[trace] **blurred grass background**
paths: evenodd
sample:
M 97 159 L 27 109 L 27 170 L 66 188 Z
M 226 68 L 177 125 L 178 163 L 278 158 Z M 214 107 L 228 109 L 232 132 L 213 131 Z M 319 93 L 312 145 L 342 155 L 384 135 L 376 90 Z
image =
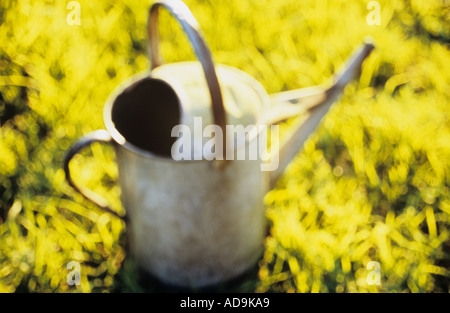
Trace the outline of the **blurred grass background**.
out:
M 269 93 L 321 84 L 330 78 L 367 34 L 374 38 L 377 48 L 365 63 L 360 79 L 351 85 L 289 167 L 281 181 L 265 198 L 270 229 L 256 279 L 243 283 L 241 290 L 263 292 L 450 292 L 450 124 L 449 120 L 450 98 L 450 3 L 446 0 L 379 1 L 381 9 L 381 25 L 369 26 L 366 21 L 368 1 L 227 0 L 213 1 L 185 0 L 201 25 L 216 62 L 238 67 L 259 80 Z M 146 21 L 150 1 L 81 1 L 81 26 L 67 24 L 67 1 L 2 0 L 0 4 L 0 287 L 0 291 L 65 292 L 147 291 L 138 281 L 135 267 L 126 257 L 124 223 L 87 202 L 66 184 L 62 167 L 63 154 L 78 137 L 92 130 L 103 128 L 102 113 L 105 99 L 121 81 L 150 67 L 146 57 Z M 116 210 L 121 211 L 114 153 L 111 147 L 95 145 L 74 159 L 71 165 L 76 180 L 104 195 Z M 189 43 L 175 22 L 163 11 L 161 15 L 162 51 L 167 62 L 195 59 Z M 81 286 L 68 286 L 66 263 L 77 260 L 81 265 Z M 381 266 L 381 286 L 369 286 L 366 281 L 368 261 L 378 261 Z

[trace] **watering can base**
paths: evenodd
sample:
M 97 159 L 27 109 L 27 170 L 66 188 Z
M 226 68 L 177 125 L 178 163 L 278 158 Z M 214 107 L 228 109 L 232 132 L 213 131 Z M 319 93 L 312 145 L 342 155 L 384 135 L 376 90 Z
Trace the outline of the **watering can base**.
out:
M 219 279 L 214 281 L 204 282 L 198 282 L 198 277 L 196 277 L 197 283 L 193 282 L 191 283 L 176 281 L 172 281 L 166 277 L 162 278 L 155 274 L 148 271 L 133 258 L 132 256 L 130 261 L 140 265 L 138 265 L 138 275 L 139 285 L 146 291 L 159 292 L 157 291 L 166 292 L 219 292 L 242 291 L 242 283 L 246 283 L 257 280 L 259 269 L 258 262 L 262 255 L 263 251 L 261 250 L 254 259 L 248 265 L 224 279 Z M 252 292 L 252 290 L 243 290 L 245 292 Z

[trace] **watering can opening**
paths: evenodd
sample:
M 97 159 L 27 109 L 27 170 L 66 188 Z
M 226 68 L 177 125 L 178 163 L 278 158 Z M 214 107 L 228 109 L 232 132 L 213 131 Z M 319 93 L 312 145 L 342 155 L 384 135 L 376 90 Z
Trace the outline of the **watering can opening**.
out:
M 180 109 L 179 98 L 171 86 L 162 80 L 146 77 L 135 82 L 121 92 L 112 103 L 111 120 L 115 128 L 126 141 L 141 149 L 162 157 L 170 157 L 171 153 L 171 148 L 176 139 L 171 136 L 171 131 L 174 126 L 180 123 L 181 114 Z

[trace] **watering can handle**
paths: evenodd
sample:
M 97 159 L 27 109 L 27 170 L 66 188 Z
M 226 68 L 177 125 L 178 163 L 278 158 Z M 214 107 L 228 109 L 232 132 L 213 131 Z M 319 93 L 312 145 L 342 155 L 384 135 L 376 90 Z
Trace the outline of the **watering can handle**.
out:
M 163 7 L 169 11 L 177 20 L 181 25 L 191 43 L 197 57 L 202 65 L 211 98 L 214 123 L 222 129 L 223 137 L 222 146 L 223 160 L 217 160 L 219 167 L 222 167 L 226 161 L 225 155 L 226 151 L 226 117 L 222 94 L 210 51 L 205 42 L 201 33 L 199 24 L 186 5 L 181 0 L 159 0 L 152 5 L 149 12 L 148 23 L 147 27 L 149 43 L 149 55 L 151 63 L 151 68 L 154 69 L 162 64 L 159 51 L 159 40 L 158 27 L 159 7 Z
M 84 136 L 73 145 L 69 150 L 65 156 L 64 161 L 64 170 L 66 179 L 70 186 L 72 187 L 88 200 L 92 202 L 98 206 L 105 211 L 110 213 L 126 221 L 126 216 L 120 216 L 114 211 L 110 209 L 105 199 L 97 195 L 92 191 L 86 188 L 79 187 L 73 180 L 69 168 L 69 163 L 74 156 L 84 148 L 96 142 L 105 143 L 112 143 L 112 138 L 106 130 L 99 130 L 90 133 Z

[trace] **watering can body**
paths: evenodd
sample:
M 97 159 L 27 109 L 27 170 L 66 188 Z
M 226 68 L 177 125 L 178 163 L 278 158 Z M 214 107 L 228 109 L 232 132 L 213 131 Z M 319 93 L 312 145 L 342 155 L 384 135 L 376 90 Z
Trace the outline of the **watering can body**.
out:
M 128 150 L 119 145 L 116 150 L 123 204 L 127 211 L 127 229 L 130 248 L 140 267 L 160 280 L 168 284 L 185 287 L 201 287 L 218 284 L 233 278 L 244 272 L 256 262 L 262 251 L 266 227 L 263 199 L 265 188 L 259 160 L 244 160 L 233 162 L 222 171 L 215 170 L 210 161 L 182 162 L 168 162 L 163 159 L 151 159 Z
M 121 200 L 127 211 L 127 230 L 131 251 L 141 267 L 163 282 L 181 287 L 204 287 L 227 281 L 243 273 L 257 261 L 263 249 L 263 242 L 267 231 L 263 198 L 269 187 L 269 178 L 266 172 L 261 171 L 261 158 L 238 160 L 237 156 L 257 147 L 258 143 L 266 141 L 266 133 L 262 132 L 250 141 L 243 138 L 235 138 L 234 160 L 229 162 L 223 169 L 218 170 L 211 160 L 187 160 L 175 161 L 166 156 L 159 156 L 130 144 L 117 144 L 122 141 L 116 129 L 120 127 L 120 118 L 114 118 L 114 108 L 121 105 L 117 95 L 123 94 L 123 87 L 111 96 L 106 107 L 104 119 L 109 133 L 114 137 L 116 156 L 119 172 L 119 182 L 122 191 Z M 180 122 L 193 128 L 194 119 L 201 116 L 204 126 L 212 123 L 211 102 L 200 62 L 181 62 L 161 66 L 151 72 L 151 77 L 169 83 L 183 103 L 185 113 L 180 118 Z M 228 121 L 235 125 L 256 126 L 264 107 L 268 105 L 269 99 L 262 86 L 245 73 L 230 67 L 218 65 L 216 69 L 223 94 Z M 125 89 L 146 80 L 147 75 L 144 73 L 123 84 Z M 153 114 L 162 114 L 163 109 L 157 106 Z
M 150 10 L 149 32 L 152 67 L 151 73 L 141 73 L 126 81 L 114 91 L 106 103 L 104 114 L 105 129 L 86 135 L 68 151 L 64 164 L 67 180 L 75 189 L 107 211 L 117 215 L 103 200 L 90 191 L 80 187 L 72 180 L 69 169 L 70 159 L 83 148 L 95 142 L 112 143 L 115 148 L 122 202 L 126 210 L 128 244 L 141 269 L 167 284 L 186 287 L 203 287 L 227 281 L 245 272 L 260 257 L 267 229 L 263 199 L 265 194 L 273 185 L 344 88 L 354 77 L 373 46 L 367 44 L 353 56 L 343 71 L 329 88 L 308 89 L 269 96 L 256 80 L 239 70 L 223 65 L 214 65 L 208 50 L 199 32 L 196 21 L 182 1 L 157 1 Z M 220 160 L 211 160 L 203 154 L 201 159 L 187 160 L 173 160 L 173 148 L 176 139 L 172 135 L 173 127 L 181 123 L 192 129 L 200 116 L 204 126 L 218 124 L 223 131 L 224 138 L 215 148 L 222 148 Z M 176 17 L 189 37 L 200 62 L 184 62 L 162 65 L 158 55 L 156 28 L 158 7 L 165 7 Z M 279 149 L 270 149 L 270 160 L 277 159 L 279 166 L 271 172 L 261 171 L 261 164 L 268 160 L 259 155 L 255 158 L 238 158 L 267 140 L 267 132 L 259 131 L 258 126 L 272 124 L 302 112 L 308 114 L 308 119 L 296 128 Z M 241 125 L 250 131 L 232 139 L 226 132 L 226 124 Z M 225 150 L 232 141 L 231 162 Z

